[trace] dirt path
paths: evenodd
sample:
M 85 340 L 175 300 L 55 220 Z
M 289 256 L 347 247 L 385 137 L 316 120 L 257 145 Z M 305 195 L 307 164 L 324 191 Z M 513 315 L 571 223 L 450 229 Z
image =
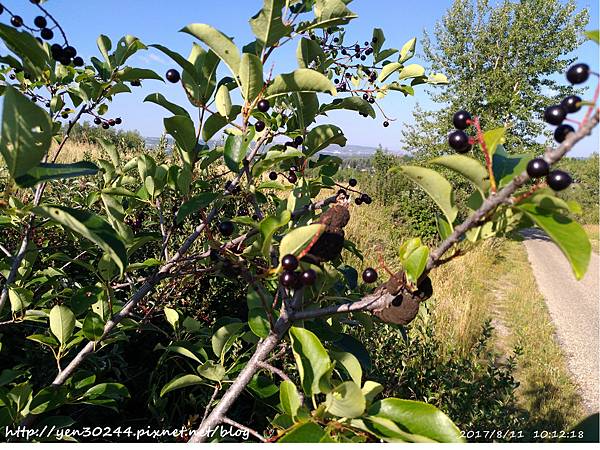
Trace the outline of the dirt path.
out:
M 581 389 L 581 394 L 588 412 L 597 412 L 600 408 L 599 385 L 599 317 L 600 301 L 599 278 L 599 259 L 597 254 L 593 253 L 587 273 L 583 280 L 577 282 L 567 260 L 557 246 L 542 232 L 536 229 L 529 229 L 522 233 L 527 238 L 524 242 L 539 290 L 546 300 L 549 311 L 556 328 L 558 340 L 567 358 L 568 366 Z

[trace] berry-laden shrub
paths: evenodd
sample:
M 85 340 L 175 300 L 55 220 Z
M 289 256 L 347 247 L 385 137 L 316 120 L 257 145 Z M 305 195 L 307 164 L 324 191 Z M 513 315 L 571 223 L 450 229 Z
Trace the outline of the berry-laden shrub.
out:
M 67 34 L 42 2 L 33 2 L 47 24 L 36 18 L 33 23 L 2 6 L 12 25 L 0 24 L 0 36 L 11 55 L 2 58 L 1 76 L 3 104 L 0 149 L 5 165 L 5 191 L 0 218 L 1 236 L 10 236 L 0 249 L 0 271 L 3 281 L 0 297 L 0 426 L 9 442 L 23 439 L 11 431 L 22 425 L 52 425 L 54 430 L 101 423 L 120 427 L 117 439 L 204 442 L 252 440 L 286 442 L 462 442 L 462 434 L 448 415 L 431 404 L 383 395 L 387 384 L 367 379 L 369 351 L 351 332 L 357 326 L 368 327 L 373 320 L 407 326 L 433 292 L 428 272 L 463 251 L 463 238 L 476 242 L 535 224 L 545 230 L 566 254 L 578 279 L 585 274 L 591 250 L 584 230 L 567 216 L 572 207 L 538 182 L 532 186 L 526 168 L 531 156 L 508 156 L 500 144 L 507 129 L 482 130 L 475 111 L 461 113 L 455 122 L 469 138 L 450 141 L 458 152 L 429 162 L 464 177 L 473 187 L 462 223 L 453 186 L 443 174 L 429 167 L 406 164 L 386 168 L 387 177 L 400 175 L 426 193 L 440 210 L 435 219 L 440 245 L 430 249 L 419 236 L 403 241 L 397 250 L 396 274 L 383 261 L 361 274 L 343 261 L 343 248 L 360 259 L 360 249 L 345 236 L 354 208 L 373 208 L 372 195 L 353 182 L 342 184 L 334 181 L 342 160 L 320 152 L 333 145 L 345 147 L 347 139 L 338 125 L 320 122 L 333 109 L 376 119 L 379 110 L 383 127 L 393 126 L 379 102 L 398 91 L 411 96 L 419 84 L 445 84 L 446 78 L 410 61 L 415 52 L 415 38 L 396 49 L 387 47 L 384 32 L 377 27 L 364 43 L 348 41 L 344 30 L 356 16 L 342 0 L 267 0 L 249 22 L 255 39 L 240 48 L 226 34 L 206 24 L 192 23 L 181 30 L 195 39 L 189 58 L 159 44 L 151 45 L 174 62 L 165 75 L 171 89 L 183 89 L 190 104 L 177 105 L 158 92 L 145 97 L 145 107 L 161 107 L 167 112 L 162 125 L 174 142 L 172 152 L 126 154 L 112 140 L 99 138 L 104 157 L 69 163 L 56 163 L 79 122 L 89 117 L 105 131 L 123 121 L 105 117 L 112 99 L 161 76 L 151 70 L 132 66 L 132 55 L 149 47 L 129 34 L 115 43 L 103 34 L 97 40 L 99 54 L 86 62 L 67 40 Z M 571 176 L 552 167 L 599 122 L 592 105 L 576 131 L 568 133 L 560 145 L 543 156 L 551 170 L 543 181 L 556 190 L 566 189 Z M 288 41 L 296 44 L 298 68 L 286 74 L 265 71 Z M 573 108 L 569 100 L 548 115 L 552 124 Z M 150 425 L 183 431 L 175 435 L 147 435 Z M 589 72 L 583 66 L 568 73 L 569 81 L 584 82 Z M 100 442 L 103 438 L 79 434 L 74 439 Z M 481 151 L 485 164 L 465 154 Z M 223 145 L 208 145 L 220 133 Z M 461 408 L 447 410 L 461 417 Z

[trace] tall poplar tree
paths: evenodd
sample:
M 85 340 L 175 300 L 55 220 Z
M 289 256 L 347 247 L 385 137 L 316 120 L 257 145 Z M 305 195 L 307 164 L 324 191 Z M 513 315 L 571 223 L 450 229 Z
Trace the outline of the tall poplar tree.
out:
M 423 41 L 424 53 L 432 68 L 447 75 L 449 84 L 430 91 L 433 101 L 443 107 L 429 112 L 418 106 L 415 111 L 415 124 L 407 126 L 403 139 L 406 149 L 421 157 L 430 157 L 450 152 L 445 138 L 452 128 L 451 117 L 456 110 L 465 109 L 481 118 L 484 127 L 510 126 L 506 148 L 513 153 L 536 149 L 541 150 L 540 136 L 544 135 L 545 126 L 541 119 L 545 107 L 557 102 L 563 97 L 576 91 L 563 78 L 555 76 L 564 71 L 574 60 L 570 53 L 580 45 L 585 38 L 582 32 L 587 24 L 589 15 L 587 10 L 577 11 L 575 1 L 545 0 L 501 0 L 494 2 L 487 0 L 456 0 L 434 29 L 433 40 L 426 32 Z

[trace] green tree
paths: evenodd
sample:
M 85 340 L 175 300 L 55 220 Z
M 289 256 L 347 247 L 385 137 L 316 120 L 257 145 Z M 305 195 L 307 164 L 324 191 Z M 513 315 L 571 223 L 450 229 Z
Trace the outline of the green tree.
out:
M 452 127 L 451 117 L 454 112 L 464 108 L 480 117 L 483 125 L 488 129 L 503 126 L 511 127 L 506 147 L 510 151 L 522 151 L 523 147 L 530 149 L 541 149 L 539 138 L 545 127 L 540 118 L 544 108 L 573 91 L 572 87 L 564 86 L 561 79 L 557 82 L 551 78 L 562 71 L 574 60 L 568 56 L 584 39 L 581 31 L 588 22 L 588 10 L 576 11 L 575 1 L 562 2 L 558 0 L 524 0 L 516 2 L 504 0 L 495 5 L 487 0 L 456 0 L 435 27 L 432 39 L 426 32 L 423 41 L 424 53 L 433 68 L 447 75 L 449 84 L 437 88 L 430 93 L 433 101 L 443 106 L 435 111 L 427 111 L 418 105 L 414 113 L 415 124 L 407 127 L 402 141 L 418 156 L 429 157 L 447 153 L 446 135 Z

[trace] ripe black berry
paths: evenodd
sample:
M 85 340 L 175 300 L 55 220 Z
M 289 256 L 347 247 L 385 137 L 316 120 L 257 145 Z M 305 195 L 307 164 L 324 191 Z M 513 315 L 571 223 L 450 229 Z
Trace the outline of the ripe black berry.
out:
M 13 26 L 18 28 L 19 27 L 23 25 L 23 20 L 21 16 L 15 15 L 16 16 L 12 16 L 10 21 Z
M 570 83 L 575 84 L 579 84 L 584 82 L 588 79 L 590 72 L 590 68 L 587 64 L 583 63 L 579 63 L 574 65 L 569 68 L 566 74 L 567 79 Z
M 295 184 L 297 181 L 297 175 L 293 172 L 290 171 L 287 178 L 290 183 Z
M 559 170 L 555 170 L 550 172 L 546 178 L 547 183 L 552 189 L 556 191 L 560 191 L 565 189 L 571 184 L 573 180 L 569 174 L 563 171 Z
M 65 55 L 70 58 L 74 58 L 77 54 L 77 50 L 72 46 L 68 46 L 64 48 L 64 55 Z
M 47 24 L 47 21 L 45 17 L 41 16 L 37 16 L 34 20 L 34 24 L 39 28 L 45 28 Z
M 100 125 L 102 122 L 100 118 L 96 118 L 95 117 L 94 122 L 96 125 Z
M 539 178 L 544 176 L 549 173 L 549 165 L 544 159 L 540 158 L 536 158 L 528 162 L 527 169 L 526 168 L 528 175 L 532 178 Z
M 62 47 L 58 44 L 53 44 L 51 47 L 51 53 L 53 58 L 58 61 L 62 57 L 63 53 Z
M 362 278 L 365 283 L 373 283 L 378 280 L 378 275 L 375 269 L 371 268 L 368 268 L 363 271 Z
M 296 276 L 294 272 L 292 271 L 285 271 L 281 274 L 280 279 L 280 283 L 285 287 L 292 287 L 295 285 L 296 281 Z
M 69 117 L 68 113 L 64 112 L 61 115 L 61 116 L 63 119 L 67 119 Z
M 64 55 L 59 59 L 59 61 L 61 64 L 66 66 L 71 64 L 71 58 L 68 57 Z
M 260 120 L 255 123 L 255 130 L 258 132 L 262 132 L 265 128 L 265 123 L 262 121 Z
M 116 124 L 118 125 L 122 123 L 122 119 L 120 118 L 116 118 L 115 121 Z
M 281 264 L 282 264 L 283 269 L 293 271 L 297 269 L 298 265 L 298 260 L 295 255 L 290 254 L 286 254 L 288 255 L 283 256 Z
M 568 133 L 574 132 L 575 131 L 573 127 L 567 124 L 561 124 L 555 129 L 554 134 L 554 138 L 558 143 L 562 143 L 566 138 Z
M 364 95 L 363 93 L 363 99 L 366 101 L 368 101 L 369 97 L 369 95 L 365 93 Z
M 383 126 L 387 128 L 389 126 L 389 122 L 388 121 L 384 121 L 383 124 Z
M 257 105 L 257 109 L 261 112 L 262 112 L 266 113 L 270 108 L 270 104 L 268 100 L 264 99 L 263 99 L 259 101 Z
M 357 184 L 357 180 L 353 178 L 352 177 L 349 181 L 349 185 L 352 187 L 355 187 Z
M 278 176 L 279 175 L 275 172 L 273 171 L 269 173 L 269 179 L 273 181 L 277 180 Z
M 545 109 L 544 116 L 544 120 L 548 123 L 554 125 L 560 125 L 567 115 L 567 111 L 563 107 L 559 105 L 553 105 Z
M 102 124 L 102 128 L 106 130 L 107 129 L 109 128 L 109 124 L 105 122 L 105 123 Z
M 582 100 L 579 96 L 574 95 L 570 96 L 569 96 L 562 100 L 560 106 L 562 106 L 567 112 L 568 113 L 573 113 L 578 112 L 581 108 L 581 104 Z
M 459 110 L 461 111 L 456 112 L 453 117 L 453 123 L 456 129 L 461 130 L 462 130 L 466 129 L 469 125 L 472 118 L 470 113 L 464 110 Z
M 302 145 L 304 141 L 304 140 L 302 136 L 298 136 L 294 139 L 294 143 L 298 146 Z
M 372 198 L 367 194 L 362 194 L 361 197 L 362 202 L 368 205 L 372 203 Z
M 460 130 L 455 130 L 448 135 L 448 142 L 451 148 L 455 150 L 460 153 L 467 153 L 471 149 L 471 145 L 469 142 L 469 137 L 464 131 Z
M 357 197 L 356 199 L 355 197 L 355 204 L 360 206 L 363 202 L 362 203 L 362 199 L 361 197 Z
M 108 122 L 110 126 L 115 126 L 116 123 L 114 119 L 110 119 Z
M 302 282 L 305 286 L 309 286 L 314 284 L 316 281 L 317 276 L 316 272 L 312 269 L 307 269 L 306 271 L 302 272 L 301 277 Z
M 180 81 L 180 75 L 178 71 L 174 69 L 171 69 L 166 72 L 166 77 L 168 81 L 172 83 L 176 83 Z
M 84 65 L 84 59 L 79 56 L 78 56 L 73 59 L 73 65 L 76 67 L 80 67 Z
M 230 221 L 224 221 L 219 223 L 218 228 L 219 231 L 221 235 L 226 236 L 230 236 L 234 231 L 234 224 Z

